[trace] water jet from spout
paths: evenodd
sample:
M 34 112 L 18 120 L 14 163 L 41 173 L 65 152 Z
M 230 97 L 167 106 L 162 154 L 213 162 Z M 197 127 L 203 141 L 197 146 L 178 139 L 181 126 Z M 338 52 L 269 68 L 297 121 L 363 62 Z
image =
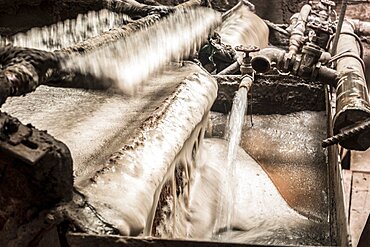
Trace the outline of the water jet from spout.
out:
M 248 87 L 242 85 L 236 93 L 233 102 L 232 108 L 229 119 L 228 124 L 226 128 L 226 137 L 228 141 L 228 148 L 226 169 L 226 174 L 223 178 L 222 184 L 227 188 L 226 199 L 221 193 L 218 208 L 218 214 L 215 225 L 214 230 L 214 234 L 224 227 L 228 233 L 231 229 L 231 222 L 233 217 L 234 209 L 234 201 L 235 197 L 234 192 L 234 182 L 236 174 L 235 173 L 235 161 L 237 152 L 241 139 L 241 135 L 242 127 L 244 123 L 244 118 L 247 108 L 247 101 Z M 226 200 L 230 202 L 226 208 L 224 206 L 224 201 Z M 252 81 L 250 77 L 245 77 L 246 80 L 250 80 L 249 86 L 251 85 Z M 217 238 L 224 238 L 226 235 L 214 236 Z M 246 85 L 249 83 L 245 83 Z

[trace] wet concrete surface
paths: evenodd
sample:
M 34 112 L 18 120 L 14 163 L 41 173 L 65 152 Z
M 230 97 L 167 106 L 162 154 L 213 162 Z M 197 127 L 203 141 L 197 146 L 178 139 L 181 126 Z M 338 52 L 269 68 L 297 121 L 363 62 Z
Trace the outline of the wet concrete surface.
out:
M 207 240 L 211 235 L 212 240 L 223 242 L 234 242 L 254 244 L 309 245 L 330 245 L 326 223 L 317 222 L 303 216 L 289 206 L 277 189 L 271 178 L 271 174 L 265 171 L 263 166 L 240 147 L 236 148 L 236 158 L 233 164 L 235 168 L 235 173 L 228 181 L 223 179 L 229 171 L 226 165 L 227 161 L 227 141 L 217 138 L 206 138 L 202 146 L 202 151 L 199 159 L 195 177 L 191 182 L 189 208 L 190 220 L 178 220 L 178 229 L 188 224 L 186 237 L 190 238 Z M 227 216 L 220 213 L 220 204 L 225 208 L 231 209 L 231 229 L 226 229 L 222 219 Z M 228 191 L 226 183 L 230 183 L 232 191 Z
M 329 227 L 328 218 L 329 205 L 328 201 L 327 168 L 326 156 L 324 151 L 321 147 L 321 140 L 326 136 L 326 117 L 325 112 L 313 112 L 306 111 L 283 115 L 276 114 L 270 115 L 253 115 L 253 127 L 251 127 L 250 116 L 246 116 L 242 134 L 241 146 L 252 157 L 257 161 L 266 172 L 289 205 L 303 215 L 313 220 L 321 223 Z M 224 133 L 224 125 L 226 121 L 226 115 L 216 113 L 211 114 L 210 133 L 208 135 L 223 137 Z
M 104 161 L 126 141 L 133 136 L 135 131 L 141 124 L 175 89 L 181 81 L 188 75 L 190 71 L 199 70 L 198 66 L 190 65 L 174 70 L 179 65 L 173 65 L 172 72 L 165 72 L 161 75 L 153 78 L 134 96 L 123 95 L 112 91 L 97 91 L 78 89 L 66 89 L 41 86 L 34 92 L 24 97 L 11 98 L 2 106 L 1 110 L 6 112 L 17 118 L 25 124 L 30 123 L 40 130 L 46 130 L 57 139 L 62 141 L 70 148 L 74 162 L 74 172 L 76 185 L 82 179 L 100 168 L 100 164 Z
M 174 64 L 167 68 L 163 73 L 152 78 L 143 85 L 135 96 L 130 96 L 109 92 L 41 87 L 25 97 L 9 99 L 2 109 L 26 123 L 33 123 L 37 128 L 48 130 L 49 133 L 65 143 L 70 148 L 74 162 L 75 188 L 84 194 L 87 202 L 103 219 L 124 235 L 139 235 L 150 220 L 152 208 L 157 206 L 155 195 L 176 160 L 186 141 L 200 122 L 206 123 L 205 118 L 216 96 L 217 90 L 217 83 L 211 76 L 195 64 L 187 62 L 182 65 Z M 84 206 L 68 217 L 72 220 L 76 218 L 81 226 L 98 227 L 91 232 L 99 232 L 100 224 L 90 224 L 95 218 L 84 218 Z M 193 146 L 191 142 L 187 150 L 192 153 Z M 192 138 L 198 140 L 198 132 Z

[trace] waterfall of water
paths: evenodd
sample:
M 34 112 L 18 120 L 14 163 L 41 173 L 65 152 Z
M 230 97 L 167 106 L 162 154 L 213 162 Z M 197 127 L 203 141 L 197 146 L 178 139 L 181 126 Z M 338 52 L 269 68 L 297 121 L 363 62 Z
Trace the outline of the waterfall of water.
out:
M 247 104 L 247 95 L 248 91 L 245 87 L 241 87 L 237 92 L 234 98 L 231 112 L 229 117 L 229 121 L 226 130 L 226 136 L 228 143 L 227 163 L 225 169 L 227 174 L 223 178 L 222 184 L 228 189 L 225 197 L 222 193 L 220 196 L 220 199 L 218 203 L 218 214 L 215 225 L 214 230 L 215 235 L 220 229 L 224 229 L 227 231 L 231 231 L 231 223 L 233 215 L 234 207 L 234 197 L 235 199 L 234 190 L 235 168 L 234 164 L 236 157 L 236 151 L 240 143 L 242 127 L 244 122 L 244 118 L 246 110 Z M 225 204 L 224 202 L 226 199 L 229 203 Z M 214 236 L 217 238 L 219 236 Z
M 66 62 L 66 66 L 82 72 L 80 73 L 88 73 L 98 77 L 107 78 L 115 82 L 123 92 L 132 94 L 138 91 L 138 86 L 153 73 L 158 71 L 170 61 L 177 60 L 177 61 L 194 53 L 201 44 L 208 36 L 211 31 L 221 22 L 221 15 L 213 10 L 204 8 L 179 10 L 146 29 L 137 32 L 124 39 L 91 53 L 81 56 L 75 56 Z
M 64 48 L 92 37 L 99 35 L 99 34 L 112 28 L 120 26 L 124 24 L 130 19 L 126 14 L 116 13 L 106 10 L 100 10 L 99 12 L 91 11 L 86 14 L 79 14 L 76 19 L 69 19 L 52 25 L 39 28 L 33 28 L 24 33 L 19 33 L 6 40 L 6 42 L 10 42 L 14 44 L 12 45 L 52 51 L 53 50 Z

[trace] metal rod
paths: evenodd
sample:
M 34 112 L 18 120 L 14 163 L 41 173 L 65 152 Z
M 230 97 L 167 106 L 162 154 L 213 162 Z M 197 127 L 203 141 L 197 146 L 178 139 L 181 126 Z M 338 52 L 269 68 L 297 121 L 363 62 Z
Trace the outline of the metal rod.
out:
M 341 10 L 337 26 L 337 28 L 334 39 L 333 44 L 331 51 L 331 55 L 334 56 L 336 53 L 338 43 L 342 27 L 348 3 L 348 0 L 344 0 L 341 7 Z
M 233 63 L 218 73 L 217 75 L 231 75 L 239 71 L 240 67 L 240 65 L 237 61 Z
M 370 130 L 370 119 L 354 127 L 347 130 L 345 130 L 341 133 L 333 136 L 324 140 L 322 143 L 322 147 L 325 148 L 332 145 L 337 144 L 350 139 L 355 138 L 363 133 L 364 133 Z M 369 143 L 368 138 L 364 141 L 360 147 L 362 151 L 368 149 L 368 145 L 365 144 Z

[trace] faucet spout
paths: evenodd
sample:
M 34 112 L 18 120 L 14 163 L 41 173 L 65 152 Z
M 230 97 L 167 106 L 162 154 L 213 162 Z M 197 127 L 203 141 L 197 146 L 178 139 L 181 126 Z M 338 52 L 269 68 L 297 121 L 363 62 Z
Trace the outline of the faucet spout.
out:
M 253 81 L 253 77 L 249 75 L 245 75 L 242 79 L 239 85 L 239 89 L 242 88 L 246 88 L 247 91 L 249 91 L 252 85 Z

